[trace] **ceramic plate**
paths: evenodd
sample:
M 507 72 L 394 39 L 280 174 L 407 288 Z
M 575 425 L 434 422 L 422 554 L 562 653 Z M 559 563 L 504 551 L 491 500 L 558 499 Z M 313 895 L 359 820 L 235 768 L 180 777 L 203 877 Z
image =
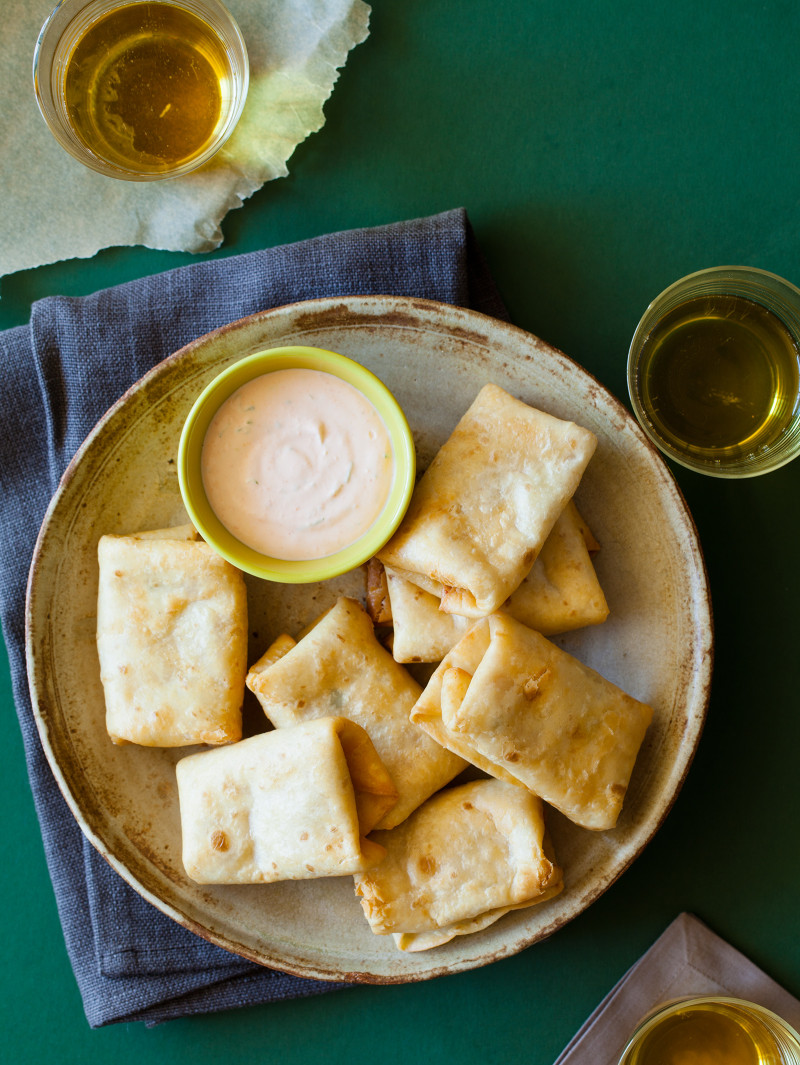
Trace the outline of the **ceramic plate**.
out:
M 541 941 L 585 909 L 622 873 L 655 834 L 679 790 L 697 745 L 705 714 L 711 666 L 712 630 L 704 564 L 691 518 L 667 468 L 624 407 L 574 362 L 527 333 L 473 312 L 424 301 L 385 297 L 316 300 L 261 313 L 196 340 L 147 374 L 101 420 L 71 464 L 43 523 L 32 570 L 27 614 L 29 674 L 38 726 L 54 774 L 84 833 L 131 885 L 170 917 L 217 944 L 256 962 L 303 976 L 336 981 L 407 982 L 481 966 Z M 406 955 L 370 931 L 348 878 L 236 887 L 198 887 L 183 872 L 174 764 L 186 751 L 113 746 L 107 738 L 95 640 L 97 577 L 96 548 L 98 537 L 185 522 L 175 464 L 181 426 L 198 392 L 226 364 L 258 349 L 293 344 L 314 345 L 340 352 L 366 365 L 387 384 L 407 412 L 423 469 L 486 381 L 493 381 L 525 402 L 591 429 L 600 440 L 575 499 L 602 547 L 595 563 L 612 612 L 606 623 L 559 638 L 557 642 L 635 697 L 655 707 L 655 717 L 640 752 L 620 822 L 612 832 L 590 833 L 549 810 L 549 828 L 567 883 L 563 893 L 548 903 L 509 914 L 488 929 L 427 952 Z M 361 573 L 320 585 L 291 587 L 248 579 L 252 661 L 283 630 L 294 634 L 341 594 L 363 595 Z M 248 701 L 244 716 L 249 732 L 266 728 L 263 714 Z

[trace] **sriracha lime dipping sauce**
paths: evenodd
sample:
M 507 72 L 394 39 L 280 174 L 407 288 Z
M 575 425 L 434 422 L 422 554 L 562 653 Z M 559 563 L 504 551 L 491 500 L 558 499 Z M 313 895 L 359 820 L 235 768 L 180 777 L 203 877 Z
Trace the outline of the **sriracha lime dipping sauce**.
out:
M 209 503 L 223 525 L 243 543 L 270 557 L 286 560 L 307 560 L 327 557 L 357 540 L 379 516 L 389 496 L 395 462 L 390 437 L 379 412 L 353 385 L 329 373 L 306 369 L 283 369 L 264 374 L 243 385 L 220 406 L 204 438 L 201 462 L 203 484 Z

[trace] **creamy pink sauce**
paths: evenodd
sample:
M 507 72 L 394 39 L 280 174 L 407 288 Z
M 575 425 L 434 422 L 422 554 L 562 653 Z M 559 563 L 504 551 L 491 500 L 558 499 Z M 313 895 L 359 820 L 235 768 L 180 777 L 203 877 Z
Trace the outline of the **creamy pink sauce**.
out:
M 265 374 L 240 387 L 221 407 L 210 424 L 203 445 L 201 464 L 203 483 L 210 504 L 220 521 L 242 542 L 264 554 L 284 560 L 307 560 L 325 557 L 356 541 L 374 522 L 385 505 L 391 487 L 394 465 L 390 436 L 377 410 L 355 387 L 333 375 L 316 370 L 286 369 Z

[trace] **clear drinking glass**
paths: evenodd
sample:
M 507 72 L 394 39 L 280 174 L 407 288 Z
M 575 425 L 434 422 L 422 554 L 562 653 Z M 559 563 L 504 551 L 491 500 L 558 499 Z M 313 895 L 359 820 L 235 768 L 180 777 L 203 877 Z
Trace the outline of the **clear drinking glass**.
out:
M 750 477 L 776 469 L 800 454 L 800 290 L 780 277 L 753 267 L 717 267 L 693 273 L 670 286 L 649 305 L 636 330 L 628 354 L 628 384 L 633 410 L 646 434 L 665 455 L 691 470 L 717 477 Z
M 81 163 L 107 176 L 139 181 L 170 178 L 189 173 L 208 162 L 231 134 L 244 108 L 249 79 L 247 48 L 237 23 L 220 0 L 61 0 L 43 25 L 36 44 L 33 63 L 34 90 L 41 114 L 57 141 Z
M 702 1062 L 706 1065 L 800 1065 L 800 1035 L 775 1013 L 755 1003 L 735 998 L 715 996 L 686 997 L 659 1006 L 642 1020 L 631 1037 L 619 1061 L 619 1065 L 670 1065 L 674 1062 Z

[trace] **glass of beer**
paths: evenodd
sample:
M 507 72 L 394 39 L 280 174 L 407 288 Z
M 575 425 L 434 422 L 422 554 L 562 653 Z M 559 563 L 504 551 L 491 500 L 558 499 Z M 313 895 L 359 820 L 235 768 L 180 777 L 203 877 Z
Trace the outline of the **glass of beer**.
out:
M 628 386 L 634 413 L 648 437 L 665 455 L 691 470 L 717 477 L 749 477 L 775 470 L 800 454 L 800 289 L 775 275 L 752 267 L 719 267 L 693 273 L 667 288 L 648 306 L 633 337 L 628 356 Z
M 231 134 L 244 108 L 249 79 L 247 48 L 236 21 L 218 0 L 62 0 L 44 23 L 36 45 L 33 64 L 34 88 L 38 106 L 49 128 L 62 147 L 87 166 L 107 176 L 140 181 L 177 177 L 207 164 Z
M 642 1020 L 631 1037 L 619 1061 L 619 1065 L 748 1065 L 800 1065 L 800 1037 L 795 1030 L 773 1012 L 754 1003 L 735 998 L 707 996 L 681 999 L 659 1006 Z

